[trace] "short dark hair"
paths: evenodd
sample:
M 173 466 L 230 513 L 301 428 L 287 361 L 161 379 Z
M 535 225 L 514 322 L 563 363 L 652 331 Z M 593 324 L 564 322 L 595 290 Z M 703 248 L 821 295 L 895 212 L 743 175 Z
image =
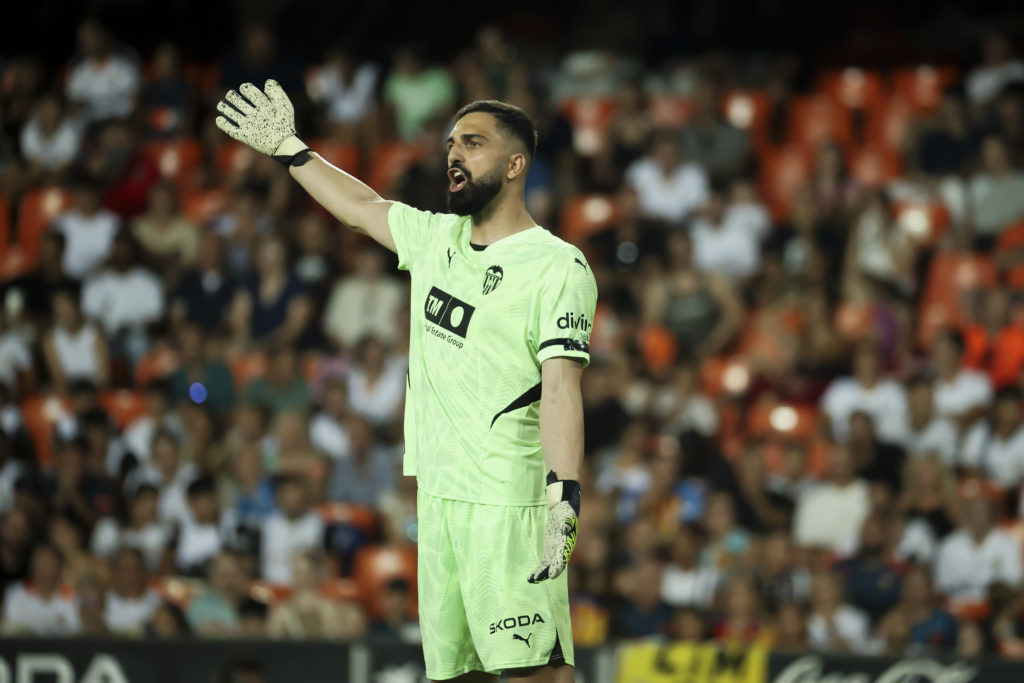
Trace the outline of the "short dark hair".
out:
M 455 114 L 455 122 L 472 113 L 489 113 L 496 119 L 499 129 L 504 133 L 512 136 L 522 144 L 526 152 L 527 164 L 531 165 L 536 153 L 538 133 L 534 122 L 524 110 L 517 106 L 496 100 L 478 100 L 465 105 Z
M 944 339 L 953 344 L 961 355 L 964 353 L 966 346 L 964 336 L 958 329 L 950 327 L 943 330 L 940 335 L 940 338 Z
M 189 500 L 202 495 L 216 495 L 216 483 L 212 477 L 205 475 L 197 478 L 190 483 L 187 488 L 187 497 Z
M 1017 402 L 1022 402 L 1022 393 L 1020 389 L 1012 385 L 1000 388 L 996 393 L 994 398 L 996 402 L 1007 400 L 1011 400 Z

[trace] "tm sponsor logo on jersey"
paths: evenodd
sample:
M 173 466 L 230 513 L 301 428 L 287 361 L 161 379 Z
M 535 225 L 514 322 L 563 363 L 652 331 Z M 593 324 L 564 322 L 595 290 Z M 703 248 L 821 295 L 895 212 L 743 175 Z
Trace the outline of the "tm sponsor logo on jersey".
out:
M 520 627 L 527 626 L 538 623 L 547 623 L 538 612 L 533 615 L 522 615 L 500 619 L 490 624 L 489 633 L 493 634 L 499 631 Z
M 462 348 L 471 318 L 475 311 L 475 307 L 436 287 L 432 287 L 426 298 L 424 306 L 424 315 L 427 321 L 425 328 L 428 333 L 450 343 L 457 348 Z
M 586 332 L 590 331 L 592 324 L 587 318 L 585 314 L 575 314 L 571 312 L 567 312 L 557 319 L 557 325 L 559 329 Z

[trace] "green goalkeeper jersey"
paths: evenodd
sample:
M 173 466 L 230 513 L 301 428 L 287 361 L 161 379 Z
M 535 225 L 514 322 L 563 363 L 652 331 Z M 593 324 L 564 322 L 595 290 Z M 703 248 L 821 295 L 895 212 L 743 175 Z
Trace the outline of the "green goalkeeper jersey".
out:
M 551 357 L 570 357 L 589 363 L 589 342 L 598 293 L 593 275 L 581 251 L 538 226 L 503 238 L 481 250 L 470 245 L 471 218 L 420 211 L 396 201 L 389 210 L 389 227 L 398 252 L 399 268 L 411 273 L 411 302 L 409 372 L 406 397 L 404 474 L 416 476 L 420 487 L 433 496 L 470 502 L 509 505 L 545 504 L 545 469 L 539 437 L 539 405 L 541 394 L 541 363 Z

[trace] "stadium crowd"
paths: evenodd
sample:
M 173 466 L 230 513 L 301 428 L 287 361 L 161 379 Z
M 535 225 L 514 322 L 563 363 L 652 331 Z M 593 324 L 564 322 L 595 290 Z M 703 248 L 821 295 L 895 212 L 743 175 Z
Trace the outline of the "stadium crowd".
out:
M 584 384 L 586 453 L 580 539 L 569 571 L 575 638 L 579 647 L 650 635 L 843 653 L 1024 654 L 1024 573 L 1022 567 L 1024 452 L 1024 64 L 998 32 L 987 36 L 974 66 L 822 71 L 809 89 L 795 90 L 786 58 L 748 80 L 730 59 L 713 56 L 651 70 L 620 54 L 579 51 L 539 65 L 490 27 L 452 64 L 436 64 L 412 47 L 377 65 L 336 48 L 312 65 L 291 58 L 264 24 L 244 29 L 237 51 L 216 64 L 190 64 L 171 43 L 137 54 L 96 21 L 85 21 L 65 71 L 53 73 L 28 56 L 0 60 L 0 577 L 3 632 L 48 636 L 109 634 L 152 637 L 419 638 L 415 618 L 415 482 L 400 475 L 409 301 L 392 255 L 345 229 L 309 201 L 278 165 L 234 144 L 213 127 L 212 106 L 231 86 L 275 77 L 296 102 L 300 134 L 329 159 L 395 200 L 444 211 L 444 133 L 459 103 L 494 96 L 522 106 L 539 122 L 540 146 L 526 190 L 532 216 L 587 252 L 601 295 Z

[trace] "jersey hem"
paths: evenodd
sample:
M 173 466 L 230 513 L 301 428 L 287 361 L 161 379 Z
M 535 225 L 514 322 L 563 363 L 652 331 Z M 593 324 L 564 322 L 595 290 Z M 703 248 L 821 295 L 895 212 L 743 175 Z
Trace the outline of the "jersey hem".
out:
M 574 658 L 567 657 L 563 660 L 553 664 L 546 659 L 539 659 L 524 660 L 517 662 L 512 662 L 503 664 L 499 667 L 486 669 L 485 673 L 498 675 L 510 669 L 527 668 L 549 666 L 556 667 L 566 665 L 574 667 L 575 669 Z
M 435 493 L 422 486 L 417 477 L 417 485 L 419 490 L 434 498 L 481 505 L 487 505 L 499 507 L 532 507 L 547 506 L 546 498 L 543 496 L 538 498 L 536 502 L 496 502 L 492 500 L 488 501 L 467 497 Z

